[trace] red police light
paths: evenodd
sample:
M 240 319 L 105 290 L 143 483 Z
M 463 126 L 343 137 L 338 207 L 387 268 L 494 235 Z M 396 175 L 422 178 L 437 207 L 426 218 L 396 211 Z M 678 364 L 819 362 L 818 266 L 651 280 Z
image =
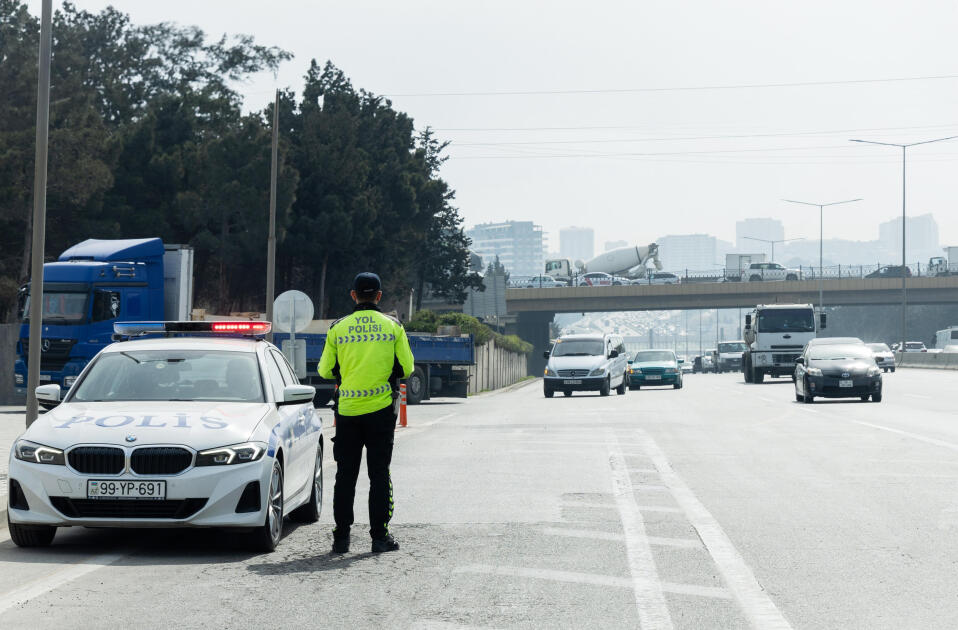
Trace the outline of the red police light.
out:
M 226 321 L 220 321 L 216 322 L 211 322 L 211 332 L 230 333 L 253 334 L 265 334 L 271 332 L 271 322 Z

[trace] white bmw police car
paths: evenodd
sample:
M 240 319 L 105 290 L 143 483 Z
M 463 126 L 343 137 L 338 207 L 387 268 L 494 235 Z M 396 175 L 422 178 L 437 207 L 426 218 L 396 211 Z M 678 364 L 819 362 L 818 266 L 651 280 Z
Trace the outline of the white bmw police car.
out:
M 45 385 L 36 389 L 38 400 L 59 405 L 37 419 L 15 443 L 9 460 L 9 535 L 18 546 L 50 545 L 59 526 L 133 527 L 247 527 L 253 547 L 269 552 L 281 539 L 284 515 L 306 522 L 317 522 L 322 508 L 324 444 L 321 419 L 312 405 L 315 388 L 300 384 L 278 348 L 257 336 L 270 332 L 269 322 L 222 322 L 156 322 L 114 325 L 120 341 L 107 346 L 93 359 L 61 401 L 59 385 Z

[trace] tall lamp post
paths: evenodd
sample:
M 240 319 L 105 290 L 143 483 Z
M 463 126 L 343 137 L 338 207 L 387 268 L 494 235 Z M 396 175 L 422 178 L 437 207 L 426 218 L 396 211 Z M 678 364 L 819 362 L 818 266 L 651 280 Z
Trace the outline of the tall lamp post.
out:
M 819 290 L 819 313 L 823 313 L 823 208 L 825 207 L 844 204 L 861 201 L 861 198 L 827 203 L 816 203 L 786 199 L 782 201 L 798 204 L 819 207 L 820 211 L 820 259 L 818 284 Z
M 906 256 L 906 160 L 907 148 L 914 146 L 955 139 L 958 135 L 904 144 L 872 141 L 868 140 L 854 139 L 849 140 L 854 142 L 901 148 L 902 152 L 902 264 L 901 275 L 902 281 L 901 292 L 902 296 L 901 319 L 901 344 L 898 351 L 904 352 L 907 334 L 906 308 L 907 304 L 906 271 L 907 265 Z
M 783 243 L 798 240 L 804 240 L 804 237 L 793 238 L 789 239 L 779 239 L 777 240 L 765 239 L 754 237 L 747 237 L 746 235 L 745 239 L 757 241 L 766 243 L 771 245 L 771 262 L 775 262 L 774 251 L 774 247 L 776 243 Z

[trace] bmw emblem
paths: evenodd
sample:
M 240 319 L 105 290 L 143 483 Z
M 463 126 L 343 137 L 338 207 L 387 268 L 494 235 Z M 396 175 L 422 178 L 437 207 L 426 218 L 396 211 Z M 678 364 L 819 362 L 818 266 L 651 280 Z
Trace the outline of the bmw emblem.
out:
M 125 439 L 126 441 L 127 442 L 132 443 L 136 441 L 137 440 L 136 436 L 132 435 L 127 435 Z
M 840 376 L 843 378 L 848 378 L 850 377 L 850 373 L 846 372 L 845 372 Z

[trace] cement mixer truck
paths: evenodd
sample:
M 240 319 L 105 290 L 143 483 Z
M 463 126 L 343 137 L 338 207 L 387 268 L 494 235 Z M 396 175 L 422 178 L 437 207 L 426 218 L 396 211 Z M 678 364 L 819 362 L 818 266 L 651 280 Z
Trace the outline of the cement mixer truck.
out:
M 556 281 L 572 286 L 575 281 L 576 276 L 591 272 L 603 272 L 615 276 L 622 276 L 632 279 L 646 277 L 646 269 L 648 262 L 652 261 L 657 270 L 662 270 L 662 265 L 658 257 L 658 246 L 654 242 L 646 246 L 632 246 L 615 249 L 599 255 L 585 262 L 577 261 L 573 264 L 569 259 L 551 259 L 546 261 L 544 273 L 553 277 Z

